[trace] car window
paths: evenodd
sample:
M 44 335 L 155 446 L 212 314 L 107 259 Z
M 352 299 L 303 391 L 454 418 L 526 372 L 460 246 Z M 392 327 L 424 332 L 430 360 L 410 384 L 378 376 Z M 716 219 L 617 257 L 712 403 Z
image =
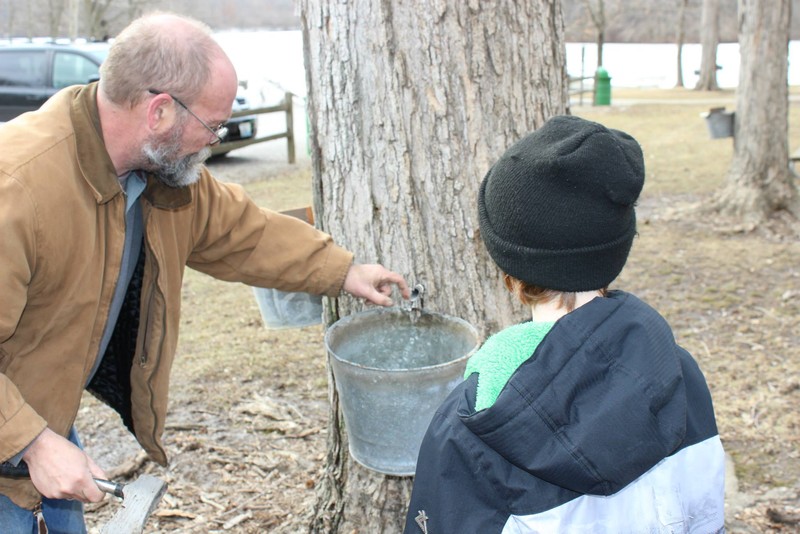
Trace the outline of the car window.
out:
M 100 67 L 87 58 L 77 54 L 66 52 L 56 52 L 54 57 L 53 70 L 53 85 L 57 90 L 71 85 L 87 83 L 92 77 L 96 77 Z
M 44 51 L 5 51 L 0 54 L 0 86 L 33 87 L 41 87 L 46 85 L 46 78 L 47 70 L 46 55 Z

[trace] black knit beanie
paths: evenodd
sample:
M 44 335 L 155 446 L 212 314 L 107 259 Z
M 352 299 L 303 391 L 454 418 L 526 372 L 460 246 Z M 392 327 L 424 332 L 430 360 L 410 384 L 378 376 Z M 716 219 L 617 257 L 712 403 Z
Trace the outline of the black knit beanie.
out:
M 608 286 L 620 273 L 625 263 L 636 232 L 635 205 L 644 183 L 644 162 L 640 145 L 628 134 L 573 116 L 556 116 L 515 144 L 492 166 L 481 184 L 478 201 L 480 232 L 491 257 L 504 272 L 529 284 L 560 291 L 589 291 Z

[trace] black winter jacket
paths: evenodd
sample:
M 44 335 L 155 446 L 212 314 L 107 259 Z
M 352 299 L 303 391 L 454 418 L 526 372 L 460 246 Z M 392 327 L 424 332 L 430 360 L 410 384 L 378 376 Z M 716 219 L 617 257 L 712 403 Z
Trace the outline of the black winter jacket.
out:
M 560 319 L 525 363 L 512 376 L 493 406 L 477 413 L 473 410 L 477 379 L 474 373 L 451 393 L 435 415 L 422 442 L 405 529 L 405 534 L 500 533 L 716 533 L 724 530 L 724 454 L 718 434 L 710 394 L 701 371 L 691 355 L 676 344 L 667 322 L 654 310 L 631 294 L 615 291 L 606 298 L 597 298 Z

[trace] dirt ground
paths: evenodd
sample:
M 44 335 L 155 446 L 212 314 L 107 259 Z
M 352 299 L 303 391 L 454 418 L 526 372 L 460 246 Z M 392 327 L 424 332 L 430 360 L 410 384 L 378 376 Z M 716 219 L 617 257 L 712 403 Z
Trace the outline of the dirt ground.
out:
M 709 141 L 698 113 L 710 106 L 695 93 L 679 94 L 682 104 L 660 102 L 661 98 L 676 99 L 675 92 L 626 94 L 607 109 L 574 109 L 574 113 L 630 131 L 644 145 L 648 170 L 647 184 L 639 206 L 639 235 L 625 270 L 614 285 L 635 293 L 661 311 L 672 325 L 678 342 L 694 354 L 705 373 L 715 402 L 720 434 L 730 459 L 726 512 L 728 533 L 800 533 L 800 241 L 782 234 L 783 224 L 776 223 L 774 232 L 743 233 L 735 231 L 735 223 L 710 219 L 687 208 L 705 201 L 722 182 L 731 154 L 730 139 Z M 327 420 L 327 387 L 322 326 L 278 330 L 265 328 L 251 288 L 220 282 L 187 270 L 184 293 L 181 339 L 173 375 L 165 443 L 172 462 L 166 469 L 144 460 L 134 440 L 122 430 L 118 417 L 87 395 L 77 423 L 86 447 L 99 463 L 121 479 L 149 472 L 169 482 L 169 490 L 146 527 L 148 533 L 188 532 L 305 533 L 306 518 L 315 501 L 315 486 L 323 466 Z M 209 164 L 218 179 L 241 182 L 259 203 L 277 210 L 310 204 L 310 171 L 306 154 L 296 166 L 285 165 L 284 143 L 271 141 L 269 150 L 251 147 Z M 88 509 L 87 522 L 95 533 L 120 504 L 109 499 Z M 794 102 L 791 111 L 791 149 L 800 146 L 800 111 Z M 706 98 L 727 101 L 731 95 L 714 94 Z

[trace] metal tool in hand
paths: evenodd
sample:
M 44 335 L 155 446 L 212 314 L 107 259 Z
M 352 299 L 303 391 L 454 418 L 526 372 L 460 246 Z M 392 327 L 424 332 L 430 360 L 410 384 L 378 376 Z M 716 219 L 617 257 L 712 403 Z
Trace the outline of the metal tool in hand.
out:
M 0 463 L 0 476 L 15 478 L 30 478 L 29 468 L 23 460 L 16 466 L 6 462 Z M 124 498 L 123 485 L 112 481 L 94 478 L 94 480 L 99 489 L 104 492 L 120 498 Z
M 141 534 L 148 519 L 160 501 L 167 489 L 167 485 L 164 481 L 149 475 L 142 475 L 136 481 L 126 484 L 95 478 L 95 482 L 102 491 L 116 496 L 123 499 L 123 504 L 114 516 L 101 530 L 101 534 Z M 19 478 L 30 478 L 28 467 L 24 461 L 15 467 L 8 462 L 0 463 L 0 476 Z
M 125 485 L 111 481 L 95 478 L 94 480 L 99 489 L 104 492 L 115 496 L 124 499 L 124 494 L 123 490 L 124 486 Z

